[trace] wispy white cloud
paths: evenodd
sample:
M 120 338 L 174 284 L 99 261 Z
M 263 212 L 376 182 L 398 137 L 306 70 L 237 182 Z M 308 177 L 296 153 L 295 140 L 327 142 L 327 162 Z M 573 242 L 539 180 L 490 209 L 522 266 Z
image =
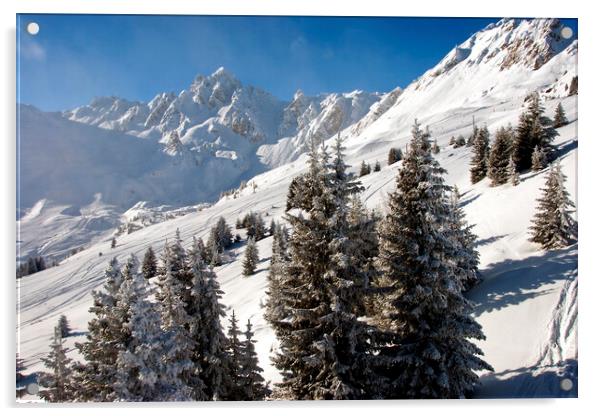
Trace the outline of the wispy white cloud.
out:
M 292 53 L 298 55 L 306 54 L 308 51 L 308 43 L 306 39 L 302 36 L 298 36 L 291 42 L 290 47 L 291 54 Z
M 46 52 L 44 48 L 37 42 L 30 38 L 25 38 L 20 45 L 20 50 L 21 56 L 27 59 L 40 61 L 44 61 L 46 57 Z

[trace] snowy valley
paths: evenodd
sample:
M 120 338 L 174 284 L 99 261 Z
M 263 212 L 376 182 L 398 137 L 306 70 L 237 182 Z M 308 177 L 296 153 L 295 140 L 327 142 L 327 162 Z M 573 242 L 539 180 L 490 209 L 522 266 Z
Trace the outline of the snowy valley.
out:
M 549 169 L 521 173 L 519 184 L 492 186 L 489 177 L 471 184 L 470 166 L 473 147 L 449 145 L 451 137 L 470 137 L 474 125 L 488 128 L 492 136 L 501 127 L 517 125 L 532 92 L 539 92 L 546 117 L 553 118 L 558 103 L 565 109 L 568 124 L 558 128 L 554 142 L 558 163 L 568 179 L 565 185 L 571 199 L 577 204 L 577 40 L 562 39 L 558 21 L 550 19 L 524 21 L 505 19 L 474 34 L 413 83 L 386 93 L 349 92 L 309 97 L 298 91 L 290 102 L 282 102 L 261 89 L 243 85 L 222 67 L 209 77 L 198 76 L 181 94 L 162 93 L 146 104 L 113 97 L 95 99 L 91 104 L 61 113 L 45 113 L 22 103 L 19 107 L 19 155 L 18 261 L 39 254 L 59 261 L 58 265 L 18 279 L 18 348 L 28 373 L 41 371 L 55 323 L 64 313 L 72 325 L 73 335 L 65 339 L 71 358 L 78 358 L 75 343 L 84 341 L 92 303 L 91 291 L 101 287 L 109 260 L 116 256 L 122 264 L 131 253 L 141 259 L 149 246 L 159 254 L 178 229 L 186 249 L 192 247 L 193 237 L 206 239 L 220 216 L 231 226 L 251 211 L 261 214 L 268 225 L 273 220 L 285 224 L 287 194 L 292 179 L 307 171 L 307 151 L 312 139 L 333 148 L 338 133 L 344 142 L 346 162 L 357 175 L 362 161 L 382 168 L 359 178 L 365 190 L 359 195 L 366 206 L 384 214 L 401 162 L 386 164 L 391 147 L 407 152 L 414 120 L 418 119 L 441 149 L 434 157 L 446 171 L 446 183 L 459 189 L 461 206 L 477 237 L 482 282 L 466 294 L 475 305 L 474 316 L 487 338 L 476 342 L 494 371 L 483 371 L 475 397 L 576 397 L 578 386 L 562 384 L 563 379 L 577 380 L 577 243 L 561 249 L 545 250 L 530 240 L 529 228 Z M 234 244 L 223 264 L 215 268 L 228 314 L 234 309 L 242 325 L 249 319 L 255 331 L 256 348 L 265 379 L 273 385 L 282 379 L 270 358 L 279 347 L 275 334 L 264 318 L 272 236 L 258 241 L 259 260 L 256 273 L 245 278 L 241 273 L 246 241 Z

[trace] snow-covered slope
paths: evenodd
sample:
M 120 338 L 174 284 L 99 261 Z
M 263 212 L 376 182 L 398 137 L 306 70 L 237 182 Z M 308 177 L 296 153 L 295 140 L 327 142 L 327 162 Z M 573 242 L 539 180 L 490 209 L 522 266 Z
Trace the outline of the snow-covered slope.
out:
M 448 171 L 448 182 L 459 186 L 468 220 L 476 225 L 484 282 L 469 294 L 476 303 L 476 318 L 483 325 L 487 340 L 481 343 L 486 359 L 495 369 L 495 374 L 483 374 L 483 387 L 478 394 L 482 396 L 546 394 L 575 394 L 575 390 L 563 393 L 558 387 L 562 372 L 571 371 L 576 355 L 576 312 L 575 308 L 577 247 L 546 253 L 528 241 L 528 224 L 534 212 L 539 188 L 543 186 L 545 172 L 524 174 L 520 185 L 490 188 L 487 180 L 475 185 L 469 185 L 468 165 L 471 150 L 444 145 L 437 158 Z M 230 224 L 250 210 L 268 214 L 267 221 L 283 215 L 288 182 L 305 168 L 304 158 L 255 177 L 256 189 L 246 188 L 235 198 L 230 196 L 203 210 L 147 227 L 132 234 L 120 236 L 115 250 L 105 240 L 65 260 L 58 266 L 21 279 L 19 283 L 19 345 L 30 371 L 42 370 L 40 359 L 46 352 L 53 325 L 62 312 L 68 316 L 77 332 L 83 334 L 89 317 L 90 291 L 102 285 L 104 269 L 109 258 L 114 255 L 123 260 L 131 253 L 141 256 L 149 245 L 160 252 L 165 241 L 179 229 L 187 246 L 195 235 L 206 238 L 209 229 L 222 214 Z M 248 278 L 241 277 L 241 263 L 244 244 L 233 250 L 233 261 L 216 269 L 228 308 L 234 308 L 241 320 L 250 319 L 256 329 L 257 349 L 268 380 L 277 381 L 280 377 L 268 358 L 275 342 L 274 334 L 262 317 L 271 244 L 271 237 L 259 242 L 260 259 L 259 272 Z M 561 166 L 569 178 L 566 187 L 574 198 L 576 188 L 576 96 L 562 100 L 572 123 L 561 129 L 556 143 L 561 150 Z M 370 207 L 383 207 L 387 193 L 393 187 L 398 163 L 362 178 L 364 186 L 363 199 Z M 499 120 L 491 107 L 480 114 L 494 126 L 518 118 L 519 107 L 507 112 L 505 119 Z M 363 146 L 349 146 L 348 162 L 356 168 L 366 155 Z M 437 123 L 443 136 L 457 131 L 452 117 L 445 113 L 448 123 Z M 409 139 L 409 126 L 398 132 L 399 139 L 392 144 L 403 147 Z M 379 147 L 380 151 L 372 151 L 370 161 L 385 160 L 387 148 Z M 517 387 L 517 381 L 530 383 L 528 390 Z M 550 112 L 557 101 L 549 101 L 546 106 Z M 70 346 L 82 336 L 67 339 Z
M 571 123 L 560 129 L 556 140 L 564 173 L 568 176 L 567 188 L 574 200 L 576 193 L 577 132 L 577 95 L 570 95 L 577 62 L 577 43 L 560 40 L 555 20 L 514 21 L 504 20 L 477 33 L 445 57 L 440 64 L 403 90 L 395 90 L 368 106 L 369 99 L 358 99 L 364 115 L 345 119 L 351 124 L 327 131 L 324 140 L 342 130 L 351 169 L 357 171 L 362 160 L 381 163 L 383 170 L 361 178 L 365 188 L 362 197 L 369 207 L 384 209 L 387 193 L 392 189 L 399 164 L 384 166 L 391 146 L 404 148 L 410 137 L 410 127 L 416 117 L 428 127 L 442 149 L 436 157 L 448 171 L 447 182 L 459 186 L 468 221 L 475 224 L 484 282 L 468 294 L 476 304 L 475 314 L 488 339 L 480 343 L 495 373 L 482 375 L 483 386 L 477 393 L 479 397 L 576 395 L 576 386 L 566 392 L 560 389 L 560 379 L 576 371 L 576 339 L 577 246 L 545 253 L 528 241 L 528 228 L 546 171 L 523 174 L 519 186 L 490 187 L 488 179 L 472 186 L 469 179 L 470 148 L 453 149 L 448 143 L 451 136 L 469 135 L 473 121 L 487 125 L 492 133 L 499 127 L 517 122 L 526 94 L 534 90 L 541 92 L 548 117 L 558 102 L 562 102 Z M 178 227 L 187 246 L 195 235 L 204 238 L 221 214 L 232 224 L 250 210 L 268 214 L 266 220 L 282 218 L 289 181 L 305 169 L 305 155 L 296 159 L 252 177 L 251 185 L 203 210 L 180 216 L 119 237 L 116 249 L 109 249 L 109 241 L 92 242 L 87 249 L 65 260 L 58 266 L 19 280 L 19 348 L 31 372 L 41 370 L 40 358 L 45 354 L 53 326 L 61 313 L 67 314 L 76 331 L 86 331 L 91 289 L 100 287 L 108 258 L 114 255 L 123 260 L 132 252 L 141 256 L 149 245 L 159 252 Z M 259 273 L 246 279 L 241 276 L 242 245 L 234 248 L 232 261 L 216 269 L 227 307 L 234 308 L 242 322 L 249 317 L 256 329 L 257 349 L 268 380 L 277 381 L 280 377 L 268 358 L 276 339 L 262 317 L 271 238 L 259 241 L 260 260 Z M 224 143 L 220 159 L 238 161 L 239 153 L 231 148 L 246 145 L 253 151 L 257 143 L 235 133 L 219 119 L 227 115 L 217 112 L 205 121 L 181 130 L 181 141 L 202 148 L 206 134 L 215 134 Z M 297 93 L 293 104 L 283 106 L 287 123 L 254 129 L 267 135 L 272 130 L 292 144 L 301 126 L 318 125 L 319 116 L 303 118 L 313 104 L 316 114 L 325 98 L 315 100 Z M 225 103 L 211 82 L 201 80 L 197 100 L 209 110 Z M 155 145 L 161 135 L 161 121 L 153 121 L 135 134 L 152 140 L 132 139 Z M 283 140 L 261 145 L 262 158 L 276 153 Z M 34 221 L 44 210 L 42 204 L 29 211 L 22 220 Z M 219 171 L 215 170 L 197 180 L 213 186 Z M 174 98 L 162 95 L 151 102 L 155 110 Z M 353 93 L 344 95 L 344 102 L 353 103 Z M 70 347 L 81 335 L 67 339 Z M 134 120 L 126 129 L 139 129 Z M 299 137 L 298 146 L 308 143 Z

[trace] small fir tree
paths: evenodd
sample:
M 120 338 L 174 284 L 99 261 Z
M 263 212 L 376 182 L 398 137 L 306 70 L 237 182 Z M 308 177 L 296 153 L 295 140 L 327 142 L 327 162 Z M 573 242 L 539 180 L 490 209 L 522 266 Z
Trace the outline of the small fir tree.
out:
M 513 186 L 517 186 L 520 182 L 520 177 L 518 172 L 513 158 L 511 157 L 508 164 L 507 170 L 507 174 L 508 180 Z
M 564 186 L 566 178 L 562 172 L 559 165 L 555 164 L 550 169 L 547 175 L 545 185 L 542 191 L 542 197 L 536 200 L 539 202 L 536 213 L 532 221 L 530 241 L 540 244 L 545 249 L 552 249 L 561 248 L 571 244 L 577 239 L 577 224 L 571 215 L 575 204 L 570 200 L 569 195 Z
M 272 254 L 269 267 L 266 309 L 264 316 L 267 322 L 277 331 L 277 323 L 286 320 L 286 315 L 283 303 L 283 281 L 285 277 L 286 266 L 290 260 L 288 252 L 288 244 L 286 230 L 278 223 L 273 236 L 272 247 Z
M 241 354 L 241 360 L 239 378 L 239 383 L 243 399 L 247 401 L 256 401 L 263 400 L 271 393 L 262 375 L 263 370 L 260 366 L 254 344 L 257 342 L 253 339 L 252 325 L 249 318 L 246 327 Z
M 506 183 L 509 177 L 508 166 L 511 159 L 512 147 L 512 132 L 510 127 L 506 128 L 502 127 L 496 133 L 495 139 L 489 156 L 488 165 L 488 176 L 491 180 L 491 186 L 497 186 Z
M 59 317 L 58 326 L 60 329 L 62 338 L 66 338 L 66 337 L 70 336 L 71 330 L 71 328 L 66 316 L 62 315 Z
M 158 271 L 157 266 L 157 260 L 154 251 L 150 245 L 145 254 L 143 259 L 142 268 L 142 274 L 146 279 L 150 279 L 156 276 Z
M 489 133 L 486 127 L 479 129 L 477 136 L 473 144 L 473 156 L 471 162 L 471 167 L 470 171 L 471 175 L 471 181 L 473 184 L 478 182 L 487 176 L 488 168 L 489 146 Z
M 547 164 L 547 159 L 545 154 L 542 149 L 538 146 L 536 146 L 532 154 L 531 170 L 535 171 L 539 171 L 545 168 Z
M 253 237 L 248 240 L 244 255 L 243 266 L 243 276 L 249 276 L 255 273 L 257 265 L 259 261 L 257 245 Z
M 557 107 L 556 107 L 554 116 L 553 127 L 556 128 L 562 127 L 568 124 L 568 121 L 566 117 L 565 112 L 561 103 L 558 103 Z
M 466 145 L 466 140 L 463 135 L 459 135 L 455 142 L 455 143 L 453 146 L 453 148 L 458 148 Z
M 369 164 L 368 164 L 364 161 L 361 162 L 359 174 L 360 177 L 365 176 L 371 173 L 371 168 Z
M 277 225 L 275 220 L 273 218 L 270 223 L 269 230 L 269 235 L 273 236 Z
M 229 394 L 228 400 L 238 401 L 245 400 L 245 398 L 242 387 L 241 376 L 242 355 L 243 345 L 239 338 L 240 332 L 238 328 L 238 321 L 236 318 L 235 312 L 233 309 L 229 321 L 227 351 L 229 359 L 229 379 L 232 384 L 232 388 Z
M 43 363 L 51 372 L 43 372 L 38 375 L 38 384 L 45 389 L 40 391 L 39 396 L 43 399 L 49 402 L 67 402 L 73 400 L 73 389 L 71 385 L 71 359 L 67 357 L 67 349 L 64 344 L 61 334 L 61 328 L 57 326 L 54 330 L 54 339 L 50 346 L 50 352 L 47 357 L 41 359 Z
M 379 161 L 376 161 L 374 167 L 374 172 L 378 172 L 381 171 L 381 166 Z
M 392 148 L 389 150 L 388 157 L 388 165 L 391 165 L 401 160 L 402 158 L 402 152 L 400 148 Z
M 116 239 L 114 236 L 111 241 L 111 249 L 115 248 L 116 246 Z

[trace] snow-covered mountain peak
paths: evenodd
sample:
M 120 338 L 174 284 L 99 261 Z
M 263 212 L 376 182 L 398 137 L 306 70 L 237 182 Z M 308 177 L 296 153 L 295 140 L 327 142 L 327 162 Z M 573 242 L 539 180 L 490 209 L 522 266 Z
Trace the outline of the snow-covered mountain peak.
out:
M 451 71 L 462 62 L 463 69 L 479 66 L 484 66 L 501 71 L 517 67 L 525 68 L 531 70 L 538 70 L 552 58 L 570 45 L 574 40 L 562 38 L 561 31 L 564 25 L 557 19 L 533 19 L 527 20 L 503 19 L 495 23 L 491 24 L 451 50 L 442 61 L 425 74 L 434 78 Z
M 223 67 L 219 67 L 214 73 L 206 77 L 199 75 L 198 74 L 190 88 L 194 96 L 196 102 L 202 105 L 206 105 L 212 108 L 218 108 L 230 104 L 232 96 L 236 90 L 242 88 L 242 83 Z

